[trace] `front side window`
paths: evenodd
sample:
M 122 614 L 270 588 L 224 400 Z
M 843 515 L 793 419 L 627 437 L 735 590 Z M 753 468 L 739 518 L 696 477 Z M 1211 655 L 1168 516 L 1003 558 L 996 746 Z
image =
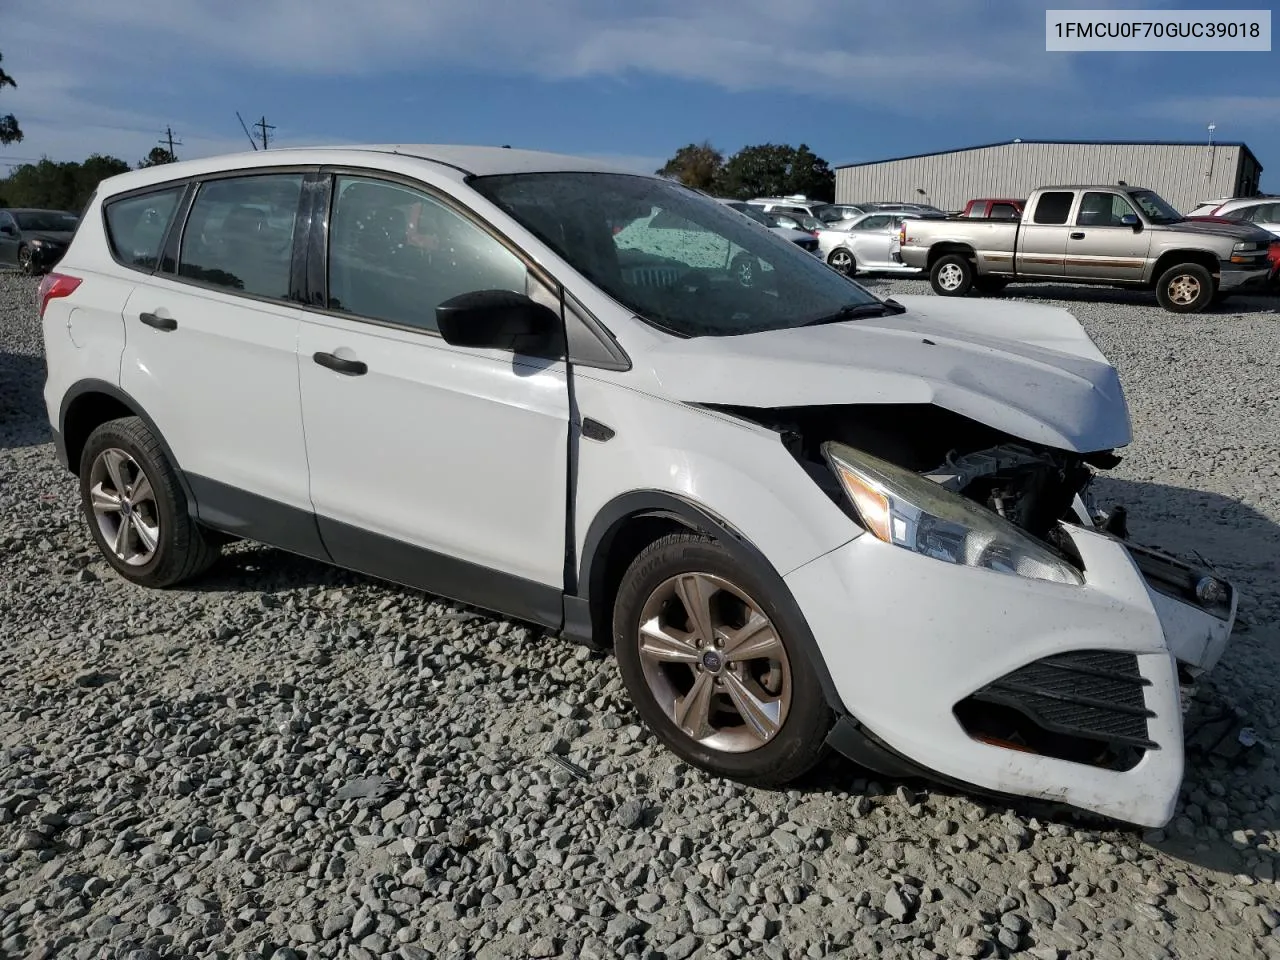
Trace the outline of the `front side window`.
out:
M 15 218 L 20 228 L 25 232 L 71 232 L 75 230 L 78 222 L 78 216 L 72 213 L 60 211 L 42 211 L 26 211 L 15 214 Z
M 184 189 L 181 185 L 158 191 L 107 202 L 104 209 L 107 239 L 114 256 L 126 266 L 148 270 L 156 268 L 162 243 Z
M 462 293 L 496 289 L 526 293 L 528 272 L 523 262 L 489 233 L 424 192 L 391 183 L 364 178 L 339 176 L 336 181 L 329 236 L 328 308 L 363 317 L 436 332 L 435 306 Z M 613 226 L 602 223 L 602 227 L 611 237 Z M 742 219 L 736 212 L 728 211 L 726 216 Z M 744 222 L 744 229 L 757 230 Z
M 1012 204 L 1004 203 L 994 203 L 991 207 L 990 218 L 995 219 L 1017 219 L 1019 215 L 1017 207 Z
M 680 336 L 726 336 L 793 327 L 830 319 L 845 307 L 880 304 L 867 290 L 827 267 L 824 262 L 787 240 L 749 224 L 731 210 L 677 183 L 648 177 L 609 173 L 557 172 L 476 177 L 470 184 L 545 242 L 581 274 L 628 309 L 657 327 Z M 609 226 L 622 222 L 627 224 L 615 232 Z
M 1076 221 L 1077 225 L 1087 226 L 1119 227 L 1124 226 L 1122 221 L 1124 216 L 1136 216 L 1136 213 L 1124 197 L 1116 194 L 1100 192 L 1086 192 L 1082 198 Z
M 283 299 L 288 297 L 295 221 L 303 179 L 301 174 L 268 174 L 207 181 L 200 186 L 184 229 L 177 272 L 184 278 L 261 297 Z
M 1048 224 L 1055 225 L 1066 224 L 1074 198 L 1074 193 L 1067 191 L 1050 191 L 1040 195 L 1033 217 L 1033 222 L 1037 224 Z

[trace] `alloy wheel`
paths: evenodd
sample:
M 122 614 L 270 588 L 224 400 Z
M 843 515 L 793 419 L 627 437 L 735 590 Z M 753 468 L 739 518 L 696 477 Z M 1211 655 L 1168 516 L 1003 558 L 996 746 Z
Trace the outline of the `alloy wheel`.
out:
M 95 458 L 90 468 L 89 489 L 92 512 L 104 542 L 116 557 L 130 566 L 143 566 L 154 557 L 160 540 L 159 509 L 151 482 L 136 460 L 123 449 L 108 447 Z
M 964 281 L 964 274 L 961 268 L 957 265 L 953 263 L 945 264 L 938 272 L 937 279 L 938 284 L 944 289 L 949 291 L 958 289 Z
M 724 578 L 707 573 L 682 573 L 663 582 L 650 595 L 643 606 L 639 626 L 639 659 L 650 694 L 669 719 L 689 737 L 707 748 L 735 753 L 752 751 L 771 741 L 786 721 L 792 698 L 792 672 L 786 649 L 773 623 L 746 592 Z
M 1170 281 L 1167 288 L 1170 301 L 1179 305 L 1189 305 L 1195 303 L 1201 294 L 1201 284 L 1198 278 L 1190 274 L 1179 274 Z
M 848 275 L 852 273 L 853 269 L 853 258 L 846 250 L 838 250 L 833 252 L 829 259 L 829 265 L 844 275 Z
M 25 275 L 31 275 L 34 268 L 33 255 L 31 250 L 28 246 L 19 247 L 18 256 L 18 265 L 21 273 Z

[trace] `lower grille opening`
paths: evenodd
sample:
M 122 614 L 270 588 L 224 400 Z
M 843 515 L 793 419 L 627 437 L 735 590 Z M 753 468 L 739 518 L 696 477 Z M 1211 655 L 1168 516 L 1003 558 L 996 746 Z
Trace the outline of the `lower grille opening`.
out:
M 956 705 L 953 712 L 970 737 L 1016 750 L 1023 750 L 1054 758 L 1120 770 L 1132 769 L 1147 750 L 1159 747 L 1149 739 L 1148 721 L 1154 714 L 1145 706 L 1144 689 L 1149 684 L 1138 668 L 1137 658 L 1131 654 L 1103 651 L 1074 651 L 1037 660 L 995 680 Z
M 1014 708 L 981 702 L 971 697 L 956 704 L 954 713 L 966 733 L 975 740 L 1009 749 L 1045 757 L 1123 772 L 1135 768 L 1145 754 L 1145 749 L 1129 746 L 1114 746 L 1095 740 L 1048 731 Z

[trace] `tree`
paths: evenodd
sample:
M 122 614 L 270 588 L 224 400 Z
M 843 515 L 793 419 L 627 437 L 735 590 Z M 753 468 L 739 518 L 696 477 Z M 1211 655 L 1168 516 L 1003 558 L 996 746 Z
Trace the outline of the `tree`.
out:
M 176 162 L 177 157 L 166 148 L 161 146 L 155 146 L 149 153 L 139 164 L 139 168 L 144 168 Z
M 663 167 L 656 171 L 657 174 L 677 180 L 687 186 L 706 191 L 712 190 L 720 174 L 724 162 L 722 153 L 714 148 L 709 141 L 704 141 L 700 144 L 691 143 L 678 149 L 674 155 Z
M 825 160 L 814 154 L 806 144 L 796 147 L 768 143 L 745 147 L 732 156 L 723 166 L 719 180 L 719 190 L 726 196 L 744 199 L 761 196 L 784 196 L 801 193 L 810 200 L 830 201 L 834 200 L 834 174 Z
M 22 141 L 23 134 L 14 115 L 0 115 L 0 146 Z M 0 91 L 6 86 L 16 88 L 16 81 L 0 67 Z M 4 58 L 0 54 L 0 62 Z
M 23 164 L 13 169 L 8 178 L 0 181 L 0 192 L 12 206 L 67 210 L 79 213 L 102 180 L 131 170 L 126 162 L 117 158 L 98 154 L 94 154 L 81 163 L 73 162 L 56 162 L 46 158 L 36 163 Z

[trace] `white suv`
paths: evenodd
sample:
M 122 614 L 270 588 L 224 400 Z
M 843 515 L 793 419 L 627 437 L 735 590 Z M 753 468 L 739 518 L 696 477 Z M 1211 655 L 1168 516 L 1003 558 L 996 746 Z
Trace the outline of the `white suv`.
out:
M 1160 825 L 1171 817 L 1184 768 L 1179 687 L 1216 663 L 1235 618 L 1235 590 L 1211 575 L 1132 545 L 1084 499 L 1092 469 L 1110 466 L 1131 432 L 1118 377 L 1069 313 L 1045 307 L 918 297 L 884 300 L 716 201 L 665 179 L 617 171 L 587 160 L 504 149 L 400 146 L 275 151 L 151 167 L 104 181 L 39 298 L 49 367 L 45 396 L 60 459 L 77 473 L 90 535 L 121 577 L 154 588 L 181 583 L 209 567 L 226 538 L 248 538 L 496 611 L 612 649 L 638 713 L 677 754 L 711 772 L 763 785 L 793 780 L 830 745 L 887 774 L 921 770 L 989 790 L 1056 799 L 1137 823 Z M 758 269 L 748 286 L 734 272 L 744 250 Z

